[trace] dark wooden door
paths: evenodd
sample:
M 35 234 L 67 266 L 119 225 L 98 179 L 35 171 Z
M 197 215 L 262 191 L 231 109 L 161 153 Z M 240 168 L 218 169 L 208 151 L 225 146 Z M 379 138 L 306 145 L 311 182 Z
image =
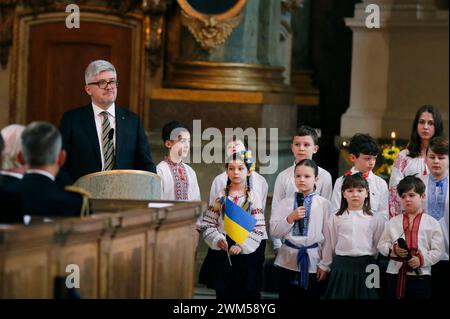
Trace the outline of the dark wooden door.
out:
M 109 24 L 88 22 L 82 22 L 80 29 L 67 29 L 62 21 L 32 25 L 30 29 L 29 58 L 26 116 L 27 123 L 38 120 L 45 121 L 58 125 L 62 115 L 65 111 L 89 103 L 91 98 L 84 92 L 84 71 L 88 64 L 95 59 L 106 59 L 115 65 L 120 83 L 116 104 L 121 106 L 128 107 L 130 102 L 130 78 L 132 39 L 131 28 Z

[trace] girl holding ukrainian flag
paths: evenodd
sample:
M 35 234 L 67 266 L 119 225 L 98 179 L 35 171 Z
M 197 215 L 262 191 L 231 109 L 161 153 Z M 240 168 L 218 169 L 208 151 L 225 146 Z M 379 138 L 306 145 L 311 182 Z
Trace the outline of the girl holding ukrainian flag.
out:
M 205 213 L 198 223 L 198 229 L 209 247 L 207 255 L 201 268 L 199 282 L 216 291 L 216 295 L 218 299 L 242 298 L 259 299 L 265 248 L 265 243 L 267 235 L 262 203 L 257 193 L 249 188 L 249 176 L 256 166 L 249 150 L 232 154 L 226 163 L 226 170 L 228 178 L 226 187 L 219 194 L 214 203 Z

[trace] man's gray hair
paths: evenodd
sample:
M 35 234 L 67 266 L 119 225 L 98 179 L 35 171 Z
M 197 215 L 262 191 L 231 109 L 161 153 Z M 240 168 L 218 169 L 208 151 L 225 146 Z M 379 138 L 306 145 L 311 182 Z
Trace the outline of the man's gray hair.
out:
M 55 163 L 62 146 L 62 138 L 58 129 L 52 124 L 45 122 L 33 122 L 28 125 L 22 134 L 22 145 L 23 153 L 26 164 L 33 166 L 40 166 L 49 165 Z
M 116 76 L 116 70 L 114 66 L 109 62 L 104 60 L 95 60 L 90 63 L 87 67 L 85 71 L 85 81 L 86 85 L 94 80 L 94 77 L 103 72 L 108 71 L 112 71 Z

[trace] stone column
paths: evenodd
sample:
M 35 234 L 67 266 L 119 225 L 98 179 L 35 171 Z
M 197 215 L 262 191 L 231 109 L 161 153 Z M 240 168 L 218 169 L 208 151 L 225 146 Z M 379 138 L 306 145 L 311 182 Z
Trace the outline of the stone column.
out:
M 365 0 L 356 6 L 354 18 L 346 19 L 346 24 L 353 30 L 353 50 L 350 106 L 341 119 L 341 136 L 348 137 L 357 132 L 366 132 L 377 138 L 388 138 L 390 132 L 396 130 L 398 138 L 408 139 L 415 112 L 422 104 L 432 104 L 438 106 L 442 112 L 445 121 L 444 125 L 448 133 L 448 105 L 449 97 L 448 88 L 449 84 L 448 61 L 448 11 L 442 11 L 436 8 L 433 0 Z M 369 4 L 377 4 L 380 9 L 380 28 L 369 29 L 365 24 L 366 18 L 369 14 L 364 11 Z

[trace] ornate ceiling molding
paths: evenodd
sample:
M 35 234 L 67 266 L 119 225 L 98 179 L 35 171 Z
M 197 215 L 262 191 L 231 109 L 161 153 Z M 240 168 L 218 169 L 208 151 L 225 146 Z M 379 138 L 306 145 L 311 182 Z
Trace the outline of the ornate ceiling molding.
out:
M 242 10 L 247 0 L 237 0 L 235 5 L 227 11 L 217 14 L 205 14 L 193 8 L 187 0 L 177 0 L 182 10 L 182 17 L 181 21 L 183 25 L 187 27 L 199 44 L 206 50 L 211 51 L 223 44 L 237 26 L 238 27 L 242 19 Z

